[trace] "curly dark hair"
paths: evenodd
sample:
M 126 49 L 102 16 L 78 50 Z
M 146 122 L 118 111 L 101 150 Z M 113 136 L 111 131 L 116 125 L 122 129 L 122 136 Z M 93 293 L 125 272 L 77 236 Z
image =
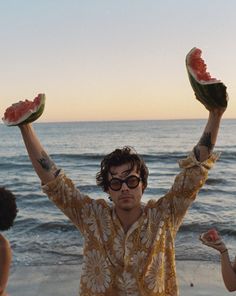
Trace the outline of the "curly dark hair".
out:
M 108 189 L 108 174 L 112 166 L 119 166 L 127 163 L 131 165 L 130 170 L 131 172 L 136 165 L 137 170 L 140 174 L 141 179 L 143 183 L 143 192 L 147 186 L 148 172 L 149 174 L 148 169 L 144 161 L 140 155 L 138 155 L 134 148 L 133 148 L 129 146 L 126 146 L 121 149 L 117 149 L 105 156 L 101 163 L 100 170 L 96 175 L 96 179 L 97 185 L 101 187 L 105 193 Z
M 14 220 L 16 217 L 18 210 L 17 211 L 16 199 L 15 195 L 10 191 L 4 188 L 5 187 L 0 187 L 0 231 L 8 230 L 9 228 L 13 226 Z

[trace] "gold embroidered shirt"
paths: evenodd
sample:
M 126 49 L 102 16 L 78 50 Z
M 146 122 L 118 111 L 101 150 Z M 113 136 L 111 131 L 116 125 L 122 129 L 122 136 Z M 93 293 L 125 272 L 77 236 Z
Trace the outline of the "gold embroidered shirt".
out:
M 176 233 L 188 208 L 195 198 L 197 193 L 206 180 L 208 172 L 217 158 L 215 154 L 203 163 L 198 162 L 192 153 L 189 157 L 179 162 L 181 171 L 176 177 L 173 185 L 166 195 L 157 200 L 149 200 L 146 204 L 142 204 L 143 214 L 131 227 L 126 234 L 123 229 L 112 205 L 103 199 L 92 199 L 88 196 L 81 194 L 73 183 L 63 172 L 51 182 L 43 186 L 43 190 L 49 197 L 69 218 L 80 231 L 84 238 L 84 260 L 80 283 L 80 296 L 174 296 L 178 295 L 178 291 L 176 275 L 174 245 Z

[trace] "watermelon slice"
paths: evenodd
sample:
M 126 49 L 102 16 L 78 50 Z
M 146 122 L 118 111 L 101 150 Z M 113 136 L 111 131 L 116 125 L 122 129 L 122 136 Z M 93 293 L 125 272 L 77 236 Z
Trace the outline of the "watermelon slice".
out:
M 44 110 L 45 102 L 45 96 L 44 94 L 40 94 L 32 101 L 27 100 L 23 101 L 20 101 L 7 108 L 2 119 L 4 123 L 8 126 L 16 126 L 26 124 L 34 121 L 39 118 L 42 114 Z
M 221 242 L 220 236 L 219 236 L 217 231 L 215 231 L 217 230 L 213 228 L 211 229 L 206 232 L 202 234 L 201 234 L 200 238 L 203 242 L 208 243 L 219 244 L 217 243 Z
M 227 108 L 228 95 L 227 97 L 226 87 L 221 81 L 211 77 L 210 73 L 206 72 L 207 67 L 204 61 L 201 57 L 202 51 L 195 47 L 186 55 L 186 65 L 189 78 L 192 87 L 195 93 L 197 99 L 209 110 L 220 107 Z

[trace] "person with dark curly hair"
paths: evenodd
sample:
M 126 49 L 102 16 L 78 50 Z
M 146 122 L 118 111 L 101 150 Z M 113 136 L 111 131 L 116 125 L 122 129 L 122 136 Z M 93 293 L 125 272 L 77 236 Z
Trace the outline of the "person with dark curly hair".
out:
M 108 195 L 111 202 L 102 199 L 94 199 L 81 193 L 72 181 L 55 164 L 43 148 L 31 124 L 27 123 L 19 125 L 32 164 L 43 185 L 43 190 L 56 205 L 75 225 L 81 232 L 84 237 L 84 263 L 80 283 L 80 295 L 91 295 L 95 296 L 108 295 L 125 295 L 140 296 L 144 295 L 157 296 L 178 295 L 178 288 L 176 276 L 175 257 L 175 238 L 178 230 L 188 209 L 208 177 L 208 171 L 217 159 L 218 155 L 213 153 L 222 116 L 226 108 L 219 107 L 209 107 L 209 117 L 202 136 L 188 157 L 180 162 L 181 171 L 175 178 L 173 185 L 165 195 L 157 200 L 149 200 L 146 204 L 141 201 L 144 192 L 147 186 L 148 170 L 142 157 L 132 148 L 128 146 L 117 149 L 105 156 L 101 163 L 100 169 L 96 177 L 97 184 Z
M 147 167 L 144 161 L 140 155 L 139 156 L 133 147 L 126 146 L 121 149 L 116 149 L 111 153 L 105 156 L 101 163 L 100 167 L 100 171 L 97 173 L 96 177 L 97 185 L 101 187 L 105 193 L 109 188 L 109 182 L 108 178 L 110 171 L 111 173 L 110 167 L 116 167 L 122 164 L 129 164 L 130 168 L 129 169 L 130 172 L 135 169 L 139 175 L 140 180 L 133 178 L 129 179 L 130 184 L 132 181 L 136 183 L 142 181 L 143 187 L 142 193 L 147 186 L 147 181 L 149 172 Z M 112 201 L 112 198 L 108 198 Z M 113 179 L 113 184 L 115 181 Z
M 0 231 L 6 231 L 12 227 L 17 214 L 16 198 L 12 192 L 8 190 L 3 187 L 0 187 Z M 0 296 L 7 296 L 6 290 L 12 257 L 11 247 L 9 242 L 1 232 L 0 234 Z

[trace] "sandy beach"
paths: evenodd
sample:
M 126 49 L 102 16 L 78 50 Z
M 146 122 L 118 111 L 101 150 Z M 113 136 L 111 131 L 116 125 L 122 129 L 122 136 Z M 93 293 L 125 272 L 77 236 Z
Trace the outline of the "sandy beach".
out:
M 36 266 L 14 267 L 12 268 L 8 287 L 8 291 L 11 296 L 74 296 L 78 295 L 81 267 L 74 265 L 64 265 L 58 266 Z M 206 296 L 210 295 L 219 296 L 225 296 L 230 294 L 225 288 L 221 278 L 220 269 L 220 264 L 201 261 L 177 261 L 177 270 L 181 296 Z

